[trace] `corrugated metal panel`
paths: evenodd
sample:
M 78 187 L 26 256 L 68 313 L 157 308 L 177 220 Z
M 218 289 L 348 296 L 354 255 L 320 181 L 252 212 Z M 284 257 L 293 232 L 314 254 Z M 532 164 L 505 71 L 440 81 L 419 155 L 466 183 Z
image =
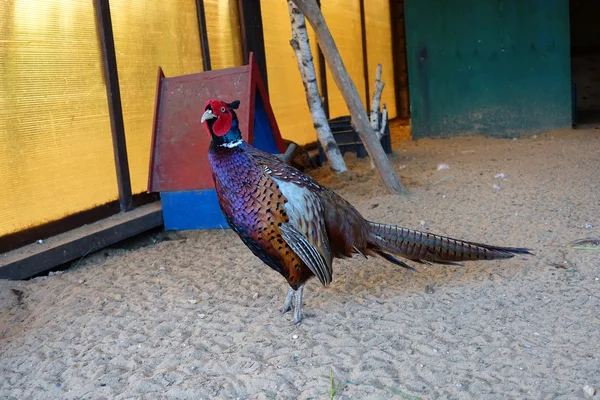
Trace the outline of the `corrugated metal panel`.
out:
M 241 36 L 237 0 L 204 0 L 206 19 L 206 24 L 208 35 L 212 68 L 213 70 L 240 66 L 244 65 L 243 60 Z
M 308 107 L 295 53 L 290 44 L 291 34 L 291 26 L 287 2 L 282 0 L 261 0 L 261 8 L 267 66 L 267 74 L 269 82 L 269 96 L 281 133 L 283 137 L 301 144 L 317 141 L 311 115 Z M 308 27 L 309 39 L 312 48 L 316 73 L 319 74 L 316 41 L 312 28 Z
M 123 108 L 126 138 L 133 193 L 146 192 L 155 98 L 157 69 L 160 65 L 167 76 L 181 75 L 199 72 L 203 70 L 195 0 L 162 1 L 158 0 L 111 0 L 110 4 Z
M 392 33 L 390 13 L 389 0 L 371 0 L 365 3 L 365 19 L 369 81 L 369 87 L 371 90 L 371 98 L 374 87 L 376 69 L 378 63 L 382 64 L 382 80 L 385 84 L 382 96 L 382 106 L 385 102 L 388 110 L 389 119 L 397 117 L 397 111 L 395 93 L 395 84 L 392 39 Z
M 302 144 L 316 140 L 316 135 L 308 108 L 294 53 L 289 43 L 291 32 L 287 2 L 278 0 L 262 0 L 261 5 L 269 84 L 269 95 L 283 137 Z M 348 71 L 356 86 L 359 94 L 365 105 L 365 87 L 361 30 L 360 4 L 358 0 L 345 1 L 341 0 L 325 0 L 321 2 L 324 16 Z M 370 1 L 365 9 L 370 80 L 374 82 L 376 65 L 380 61 L 383 65 L 383 79 L 387 85 L 384 91 L 383 101 L 387 103 L 390 118 L 397 116 L 394 89 L 394 77 L 389 2 L 382 0 L 377 0 L 375 7 Z M 330 113 L 331 118 L 349 114 L 346 104 L 327 67 L 327 79 Z M 315 66 L 318 75 L 317 43 L 312 28 L 307 23 Z
M 117 199 L 117 190 L 110 127 L 99 43 L 96 28 L 94 8 L 91 1 L 63 0 L 25 1 L 3 0 L 0 6 L 0 236 L 63 217 Z

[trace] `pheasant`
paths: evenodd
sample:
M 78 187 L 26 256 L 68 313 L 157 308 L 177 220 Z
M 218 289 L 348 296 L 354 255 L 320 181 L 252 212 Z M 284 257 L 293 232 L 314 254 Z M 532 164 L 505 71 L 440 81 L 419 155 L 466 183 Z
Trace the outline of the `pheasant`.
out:
M 239 100 L 229 103 L 218 100 L 210 100 L 206 103 L 201 120 L 211 138 L 208 156 L 219 204 L 228 224 L 239 236 L 252 253 L 285 278 L 290 286 L 282 310 L 283 314 L 294 309 L 294 323 L 299 324 L 302 319 L 302 299 L 304 284 L 315 275 L 323 286 L 330 285 L 333 277 L 332 263 L 334 258 L 347 258 L 357 254 L 365 256 L 379 256 L 400 267 L 414 269 L 396 256 L 420 263 L 454 264 L 458 261 L 503 259 L 510 258 L 517 254 L 531 254 L 527 248 L 503 247 L 465 241 L 390 225 L 368 221 L 345 199 L 274 156 L 253 147 L 243 140 L 235 110 L 239 108 Z

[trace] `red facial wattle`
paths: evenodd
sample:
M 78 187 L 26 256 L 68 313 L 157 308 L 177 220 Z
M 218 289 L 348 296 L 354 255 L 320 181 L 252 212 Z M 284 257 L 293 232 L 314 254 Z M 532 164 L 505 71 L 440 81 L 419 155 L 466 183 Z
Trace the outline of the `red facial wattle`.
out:
M 222 136 L 228 133 L 231 128 L 232 122 L 232 115 L 230 112 L 220 113 L 220 114 L 214 123 L 212 127 L 213 129 L 213 133 L 218 136 Z

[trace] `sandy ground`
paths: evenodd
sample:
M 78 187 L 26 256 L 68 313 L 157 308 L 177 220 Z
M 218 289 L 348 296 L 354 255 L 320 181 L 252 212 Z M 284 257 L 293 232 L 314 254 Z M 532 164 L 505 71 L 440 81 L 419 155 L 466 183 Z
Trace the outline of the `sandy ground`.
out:
M 531 247 L 536 255 L 501 261 L 468 263 L 464 267 L 418 266 L 418 274 L 394 267 L 382 260 L 357 258 L 334 263 L 334 283 L 327 290 L 312 280 L 305 291 L 305 321 L 296 329 L 289 316 L 277 313 L 287 291 L 284 279 L 254 258 L 232 231 L 158 233 L 88 256 L 63 274 L 21 282 L 0 282 L 0 398 L 11 399 L 211 399 L 330 398 L 330 373 L 339 399 L 572 399 L 585 398 L 584 386 L 600 387 L 600 251 L 560 247 L 571 240 L 600 236 L 600 129 L 557 132 L 518 140 L 487 139 L 480 137 L 395 143 L 393 162 L 414 197 L 394 197 L 384 193 L 367 159 L 346 158 L 353 173 L 334 177 L 325 169 L 314 171 L 315 177 L 350 200 L 367 218 L 461 238 L 502 245 Z M 439 163 L 449 164 L 450 169 L 436 171 Z

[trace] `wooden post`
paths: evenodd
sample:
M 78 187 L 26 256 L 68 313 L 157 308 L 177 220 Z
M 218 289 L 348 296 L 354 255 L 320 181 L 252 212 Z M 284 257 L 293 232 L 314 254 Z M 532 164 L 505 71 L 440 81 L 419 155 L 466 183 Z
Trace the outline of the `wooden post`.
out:
M 408 84 L 408 75 L 406 51 L 406 42 L 404 12 L 404 0 L 398 0 L 396 1 L 390 1 L 390 13 L 392 32 L 393 66 L 395 80 L 394 91 L 396 102 L 397 116 L 403 119 L 408 119 L 410 116 L 410 110 Z
M 319 74 L 319 78 L 321 93 L 323 100 L 323 108 L 327 119 L 330 119 L 329 103 L 328 92 L 327 79 L 326 66 L 325 59 L 323 53 L 319 44 L 317 43 L 318 54 Z M 317 0 L 317 5 L 321 8 L 320 0 Z
M 244 60 L 246 64 L 249 62 L 249 54 L 252 52 L 257 63 L 261 77 L 263 81 L 268 95 L 268 84 L 266 62 L 266 57 L 263 32 L 260 0 L 238 0 L 238 4 L 240 23 L 242 44 Z
M 204 0 L 196 0 L 197 12 L 198 23 L 202 56 L 203 60 L 203 67 L 204 71 L 209 71 L 212 69 L 211 66 L 210 49 L 209 44 L 206 24 L 205 13 Z
M 113 32 L 110 11 L 109 0 L 94 0 L 96 16 L 102 51 L 102 55 L 111 128 L 119 197 L 120 211 L 130 211 L 133 207 L 132 193 L 128 161 L 125 133 L 119 83 Z
M 324 55 L 319 45 L 318 50 L 319 76 L 319 80 L 321 84 L 321 94 L 323 98 L 323 107 L 326 117 L 330 120 L 329 102 L 327 81 L 326 66 Z
M 363 54 L 363 70 L 365 86 L 365 107 L 367 110 L 370 109 L 370 84 L 369 80 L 368 59 L 367 48 L 366 29 L 365 4 L 364 0 L 359 1 L 360 6 L 361 26 L 362 56 Z

